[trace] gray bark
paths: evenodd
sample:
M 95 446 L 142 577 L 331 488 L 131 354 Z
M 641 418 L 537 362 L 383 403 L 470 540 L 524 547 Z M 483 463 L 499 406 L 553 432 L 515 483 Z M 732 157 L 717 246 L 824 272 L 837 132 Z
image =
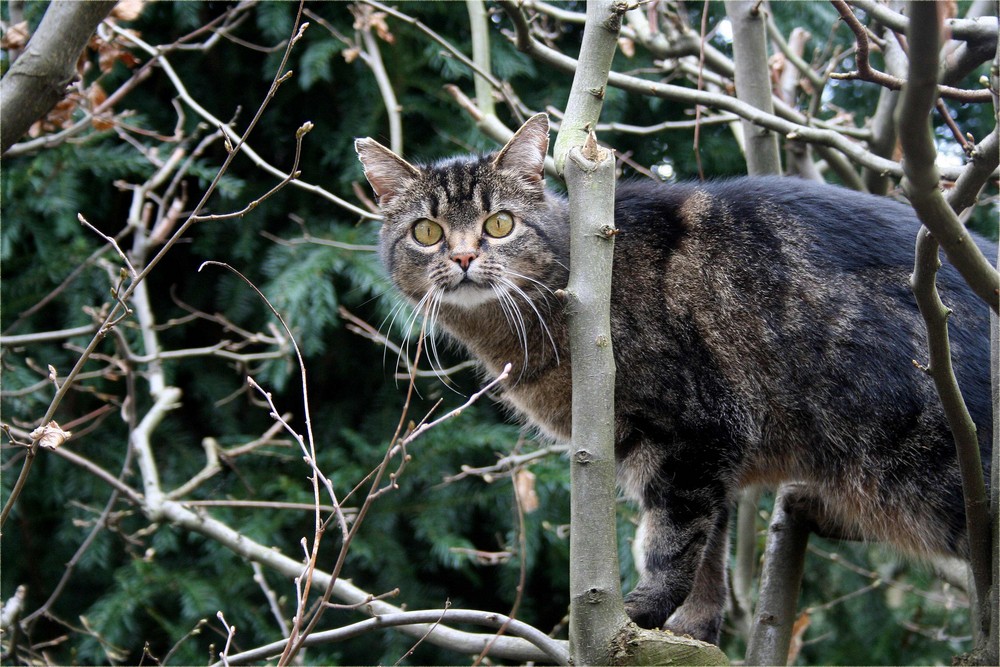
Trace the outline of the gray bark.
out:
M 612 152 L 599 148 L 592 132 L 598 122 L 622 16 L 612 0 L 588 3 L 580 65 L 574 77 L 566 112 L 553 152 L 558 170 L 564 171 L 570 203 L 571 263 L 567 294 L 573 381 L 571 466 L 570 605 L 569 631 L 571 656 L 576 665 L 609 663 L 612 641 L 627 623 L 620 587 L 615 516 L 614 397 L 615 368 L 610 331 L 610 295 L 614 231 L 615 164 Z
M 735 86 L 738 99 L 769 114 L 774 114 L 766 40 L 766 26 L 759 2 L 755 0 L 726 0 L 725 5 L 727 14 L 733 26 L 733 60 L 735 68 Z M 777 135 L 772 131 L 743 119 L 742 123 L 745 139 L 745 151 L 749 174 L 781 174 L 781 166 Z
M 749 637 L 752 620 L 752 590 L 757 559 L 755 550 L 757 529 L 756 522 L 760 493 L 757 488 L 743 489 L 737 506 L 736 551 L 733 565 L 732 588 L 732 600 L 733 612 L 730 616 L 730 620 L 744 636 Z
M 904 88 L 897 113 L 905 174 L 903 186 L 920 220 L 932 234 L 933 238 L 924 230 L 918 235 L 917 260 L 912 281 L 914 294 L 927 325 L 930 360 L 928 371 L 934 380 L 955 441 L 964 492 L 971 567 L 974 584 L 972 623 L 976 647 L 973 652 L 983 656 L 995 642 L 990 636 L 990 609 L 993 544 L 993 520 L 986 495 L 976 431 L 951 368 L 947 326 L 948 311 L 938 297 L 934 279 L 938 266 L 938 243 L 975 290 L 977 277 L 988 281 L 977 284 L 980 289 L 992 282 L 992 294 L 982 295 L 996 312 L 997 306 L 997 273 L 972 243 L 962 243 L 968 234 L 939 190 L 939 176 L 934 164 L 936 153 L 928 118 L 937 95 L 941 19 L 937 3 L 910 2 L 908 34 L 912 42 L 924 45 L 911 51 L 907 84 Z M 969 274 L 969 262 L 974 260 L 986 268 L 974 276 Z M 963 245 L 972 247 L 978 257 L 968 257 L 968 248 L 957 248 Z
M 777 494 L 766 543 L 764 560 L 765 564 L 760 583 L 760 598 L 749 640 L 745 665 L 786 665 L 787 661 L 793 625 L 796 617 L 797 606 L 809 533 L 809 521 L 787 500 L 792 496 L 783 490 Z
M 29 130 L 33 122 L 45 114 L 64 96 L 66 88 L 76 74 L 76 64 L 80 54 L 99 24 L 115 5 L 115 0 L 94 0 L 87 2 L 76 2 L 69 0 L 55 0 L 49 6 L 38 28 L 27 44 L 24 51 L 0 81 L 0 155 Z
M 991 379 L 993 414 L 993 432 L 990 493 L 990 524 L 992 531 L 991 576 L 992 585 L 988 593 L 989 621 L 987 640 L 983 658 L 993 664 L 1000 664 L 1000 316 L 995 312 L 991 312 Z M 991 68 L 991 83 L 994 91 L 1000 90 L 1000 39 Z M 994 118 L 998 121 L 991 136 L 996 139 L 1000 123 L 1000 98 L 994 94 Z M 991 157 L 997 157 L 998 149 L 994 140 Z M 1000 9 L 1000 4 L 994 1 L 989 3 L 994 11 Z M 998 254 L 996 269 L 1000 272 L 1000 254 Z
M 582 146 L 591 132 L 595 130 L 604 101 L 608 76 L 617 44 L 617 38 L 626 4 L 621 0 L 602 0 L 587 4 L 587 20 L 580 52 L 579 65 L 575 71 L 569 98 L 553 151 L 557 171 L 562 174 L 570 151 L 573 146 Z
M 610 297 L 613 239 L 615 164 L 612 153 L 599 148 L 600 155 L 585 155 L 579 146 L 571 149 L 565 172 L 570 204 L 571 238 L 571 271 L 567 288 L 573 377 L 573 440 L 571 449 L 570 620 L 570 648 L 575 664 L 607 664 L 609 645 L 626 623 L 620 585 L 615 524 L 614 391 L 615 368 L 610 333 Z
M 486 9 L 482 0 L 466 0 L 467 9 L 470 19 L 470 32 L 472 39 L 473 60 L 480 69 L 487 72 L 492 72 L 490 56 L 489 28 Z M 477 73 L 474 74 L 476 105 L 484 115 L 493 116 L 495 112 L 492 88 L 489 81 Z
M 570 204 L 571 246 L 571 269 L 566 294 L 570 331 L 573 383 L 571 467 L 570 604 L 570 651 L 574 665 L 607 664 L 726 664 L 725 655 L 715 646 L 658 632 L 641 631 L 626 617 L 620 587 L 615 520 L 614 394 L 615 369 L 610 329 L 610 301 L 614 229 L 615 162 L 612 153 L 597 146 L 593 132 L 600 114 L 625 2 L 618 0 L 602 0 L 589 3 L 580 60 L 554 152 L 555 161 L 566 180 Z
M 880 157 L 891 159 L 897 143 L 898 134 L 895 118 L 895 112 L 900 92 L 883 87 L 872 121 L 872 138 L 870 146 L 872 152 Z M 906 73 L 907 58 L 898 42 L 891 38 L 886 40 L 886 47 L 883 52 L 887 72 L 902 79 Z M 886 194 L 893 185 L 893 181 L 885 174 L 875 170 L 865 169 L 864 173 L 866 188 L 873 194 Z

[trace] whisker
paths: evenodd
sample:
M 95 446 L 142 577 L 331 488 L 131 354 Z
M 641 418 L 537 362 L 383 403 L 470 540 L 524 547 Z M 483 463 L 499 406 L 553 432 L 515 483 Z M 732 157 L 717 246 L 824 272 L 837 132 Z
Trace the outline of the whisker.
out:
M 505 269 L 506 274 L 522 279 L 531 283 L 540 291 L 546 292 L 550 294 L 554 294 L 554 290 L 549 287 L 539 280 L 529 276 L 518 273 L 509 269 Z
M 439 380 L 450 390 L 460 396 L 466 396 L 457 387 L 448 375 L 440 358 L 439 350 L 437 346 L 438 332 L 438 322 L 440 311 L 444 298 L 444 290 L 435 289 L 433 297 L 427 307 L 425 333 L 425 348 L 428 352 L 427 357 L 428 364 Z
M 512 291 L 521 297 L 534 313 L 542 330 L 548 339 L 556 358 L 557 364 L 559 361 L 559 355 L 557 346 L 549 328 L 543 316 L 534 303 L 525 292 L 508 278 L 502 276 L 499 280 Z M 511 298 L 509 294 L 507 296 Z
M 529 356 L 527 330 L 520 311 L 513 299 L 500 285 L 494 284 L 490 284 L 507 321 L 508 325 L 517 338 L 522 347 L 523 359 L 521 365 L 521 370 L 518 377 L 518 382 L 526 370 Z
M 407 302 L 403 300 L 398 300 L 389 313 L 380 324 L 378 330 L 381 334 L 388 320 L 388 326 L 383 334 L 387 340 L 391 340 L 391 336 L 397 316 L 404 311 L 407 306 Z M 385 365 L 388 349 L 386 346 L 383 351 L 383 368 Z M 397 350 L 401 350 L 406 341 L 406 335 L 404 331 L 403 336 L 402 344 L 397 347 Z M 397 359 L 397 370 L 398 368 L 398 357 Z
M 399 356 L 404 356 L 406 360 L 405 367 L 408 375 L 412 372 L 410 364 L 410 343 L 413 338 L 413 331 L 418 319 L 422 316 L 426 318 L 427 314 L 424 312 L 429 302 L 433 301 L 437 290 L 432 286 L 418 302 L 414 307 L 412 312 L 406 323 L 404 331 L 406 336 L 405 341 L 405 347 L 401 347 L 401 354 L 397 356 L 397 371 L 402 364 Z

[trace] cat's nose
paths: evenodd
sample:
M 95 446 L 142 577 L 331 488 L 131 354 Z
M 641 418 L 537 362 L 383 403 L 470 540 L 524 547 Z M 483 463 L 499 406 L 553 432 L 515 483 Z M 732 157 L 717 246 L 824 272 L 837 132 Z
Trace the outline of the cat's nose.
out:
M 460 252 L 451 254 L 451 258 L 460 265 L 463 271 L 467 271 L 471 263 L 479 254 L 475 252 Z

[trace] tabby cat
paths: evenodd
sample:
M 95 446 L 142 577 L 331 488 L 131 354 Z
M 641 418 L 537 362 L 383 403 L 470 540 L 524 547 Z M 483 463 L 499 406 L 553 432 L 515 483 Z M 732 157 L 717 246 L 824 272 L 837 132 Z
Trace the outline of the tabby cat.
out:
M 964 508 L 954 445 L 930 378 L 912 362 L 927 359 L 925 331 L 908 286 L 917 221 L 910 207 L 889 200 L 804 180 L 771 177 L 676 185 L 642 181 L 621 183 L 617 188 L 611 320 L 616 365 L 615 418 L 619 486 L 642 509 L 640 583 L 626 598 L 626 611 L 641 627 L 663 627 L 717 644 L 727 595 L 726 568 L 730 507 L 741 487 L 795 482 L 795 497 L 820 534 L 884 542 L 912 555 L 967 554 Z M 531 117 L 502 150 L 489 155 L 454 157 L 418 168 L 371 139 L 359 139 L 355 146 L 384 216 L 380 255 L 398 289 L 475 357 L 490 376 L 513 363 L 500 400 L 545 436 L 564 443 L 571 438 L 571 372 L 566 316 L 555 291 L 567 285 L 569 254 L 567 200 L 545 189 L 543 166 L 549 139 L 546 115 Z M 973 296 L 956 272 L 946 265 L 938 277 L 942 297 L 955 311 L 950 321 L 955 370 L 977 427 L 986 470 L 991 436 L 987 307 Z

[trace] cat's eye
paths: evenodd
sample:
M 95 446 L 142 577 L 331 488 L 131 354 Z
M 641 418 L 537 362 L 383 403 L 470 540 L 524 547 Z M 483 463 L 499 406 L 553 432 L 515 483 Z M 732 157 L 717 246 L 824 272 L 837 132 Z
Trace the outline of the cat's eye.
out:
M 415 240 L 422 245 L 429 246 L 436 244 L 443 238 L 443 228 L 437 223 L 427 219 L 421 219 L 414 225 L 412 233 Z
M 502 211 L 493 214 L 487 218 L 484 224 L 484 230 L 487 235 L 496 238 L 501 238 L 507 236 L 512 232 L 514 225 L 514 218 L 509 212 Z

